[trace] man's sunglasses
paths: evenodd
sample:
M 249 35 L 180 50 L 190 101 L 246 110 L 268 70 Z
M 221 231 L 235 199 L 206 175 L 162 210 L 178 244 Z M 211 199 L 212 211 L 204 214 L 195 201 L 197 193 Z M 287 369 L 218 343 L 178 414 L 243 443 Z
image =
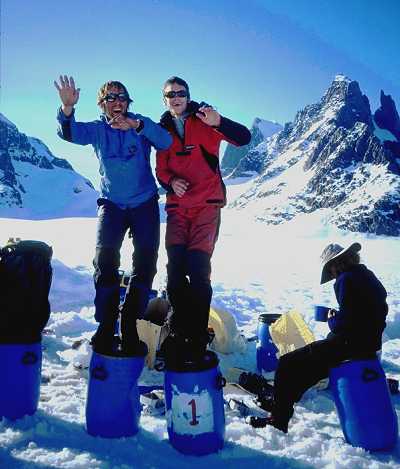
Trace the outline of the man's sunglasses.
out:
M 178 91 L 169 91 L 164 93 L 164 97 L 171 99 L 171 98 L 180 97 L 182 98 L 187 97 L 187 91 L 185 90 L 180 90 Z
M 114 102 L 118 99 L 119 101 L 124 102 L 128 100 L 128 95 L 124 93 L 108 93 L 103 99 L 103 101 L 110 102 Z

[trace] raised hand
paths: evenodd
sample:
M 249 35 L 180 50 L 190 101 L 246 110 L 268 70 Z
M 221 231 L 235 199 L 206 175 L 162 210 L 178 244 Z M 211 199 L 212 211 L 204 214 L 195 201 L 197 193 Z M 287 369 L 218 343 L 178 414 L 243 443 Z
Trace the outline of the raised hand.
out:
M 327 315 L 328 319 L 332 318 L 336 316 L 337 312 L 335 309 L 331 308 L 331 310 L 330 308 Z
M 219 126 L 221 121 L 221 117 L 219 113 L 211 106 L 201 106 L 196 114 L 196 116 L 208 125 L 217 127 Z
M 75 83 L 73 77 L 64 76 L 60 75 L 59 79 L 59 83 L 54 80 L 54 84 L 59 93 L 61 100 L 63 104 L 63 112 L 68 115 L 72 113 L 72 109 L 74 105 L 78 102 L 79 98 L 80 89 L 75 87 Z
M 137 129 L 139 126 L 141 121 L 138 119 L 133 119 L 125 116 L 121 114 L 113 118 L 108 121 L 109 125 L 114 129 L 125 130 L 133 129 Z

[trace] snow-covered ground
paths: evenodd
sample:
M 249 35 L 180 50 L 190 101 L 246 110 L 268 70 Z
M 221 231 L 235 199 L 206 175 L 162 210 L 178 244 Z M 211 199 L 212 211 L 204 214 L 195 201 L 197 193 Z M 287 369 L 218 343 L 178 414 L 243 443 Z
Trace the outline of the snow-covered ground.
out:
M 99 468 L 104 469 L 209 467 L 284 468 L 400 468 L 400 445 L 388 453 L 370 453 L 347 444 L 343 437 L 333 402 L 328 392 L 313 390 L 307 392 L 297 407 L 287 435 L 272 428 L 254 429 L 237 416 L 226 414 L 226 443 L 224 449 L 216 454 L 200 457 L 184 456 L 172 448 L 168 441 L 166 421 L 162 418 L 142 415 L 140 432 L 133 438 L 111 439 L 93 438 L 86 433 L 84 413 L 88 373 L 75 370 L 73 360 L 78 358 L 71 350 L 72 343 L 81 338 L 91 336 L 96 326 L 93 317 L 92 257 L 94 252 L 96 219 L 76 218 L 39 221 L 0 219 L 0 246 L 11 236 L 45 241 L 53 246 L 54 254 L 53 264 L 54 272 L 51 296 L 52 313 L 48 326 L 54 333 L 44 337 L 43 379 L 39 409 L 35 415 L 14 422 L 3 419 L 0 423 L 0 468 Z M 327 333 L 327 325 L 313 321 L 313 303 L 336 305 L 331 284 L 319 287 L 320 270 L 319 255 L 325 245 L 333 240 L 345 245 L 354 241 L 362 242 L 362 259 L 382 281 L 389 293 L 388 301 L 390 308 L 381 361 L 388 376 L 400 379 L 400 243 L 399 239 L 342 232 L 325 225 L 323 212 L 299 217 L 281 226 L 269 226 L 255 222 L 245 210 L 224 209 L 221 233 L 213 259 L 213 304 L 230 312 L 235 316 L 239 328 L 247 337 L 255 335 L 258 315 L 264 312 L 284 313 L 296 307 L 318 339 Z M 220 356 L 223 373 L 233 365 L 255 371 L 255 342 L 248 342 L 245 352 Z M 162 246 L 160 250 L 159 268 L 154 287 L 162 289 L 165 279 L 165 252 Z M 141 383 L 162 383 L 162 373 L 144 370 Z M 228 185 L 228 193 L 231 199 L 243 192 L 249 183 Z M 122 268 L 129 269 L 131 248 L 127 240 L 122 251 Z M 398 416 L 400 411 L 400 398 L 392 395 Z

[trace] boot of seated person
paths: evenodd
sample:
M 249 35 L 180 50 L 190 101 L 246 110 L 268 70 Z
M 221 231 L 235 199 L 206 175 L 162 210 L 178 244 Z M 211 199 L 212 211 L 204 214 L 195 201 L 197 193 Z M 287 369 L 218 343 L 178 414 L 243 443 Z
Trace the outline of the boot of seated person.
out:
M 265 424 L 273 427 L 281 431 L 286 434 L 288 433 L 288 423 L 290 423 L 286 420 L 281 420 L 271 415 L 265 419 Z
M 276 397 L 272 400 L 268 400 L 268 405 L 270 405 L 271 411 L 271 416 L 267 418 L 266 424 L 272 426 L 285 433 L 288 433 L 288 425 L 290 420 L 293 415 L 294 411 L 293 405 L 284 404 L 279 402 Z M 264 405 L 267 407 L 267 404 Z

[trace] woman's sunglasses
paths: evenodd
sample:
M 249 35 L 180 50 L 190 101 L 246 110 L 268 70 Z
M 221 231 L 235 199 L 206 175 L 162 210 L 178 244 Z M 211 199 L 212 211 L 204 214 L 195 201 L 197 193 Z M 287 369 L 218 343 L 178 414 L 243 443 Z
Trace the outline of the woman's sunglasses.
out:
M 103 101 L 110 102 L 115 102 L 118 98 L 118 101 L 123 102 L 127 101 L 128 99 L 128 95 L 124 93 L 108 93 L 103 99 Z

